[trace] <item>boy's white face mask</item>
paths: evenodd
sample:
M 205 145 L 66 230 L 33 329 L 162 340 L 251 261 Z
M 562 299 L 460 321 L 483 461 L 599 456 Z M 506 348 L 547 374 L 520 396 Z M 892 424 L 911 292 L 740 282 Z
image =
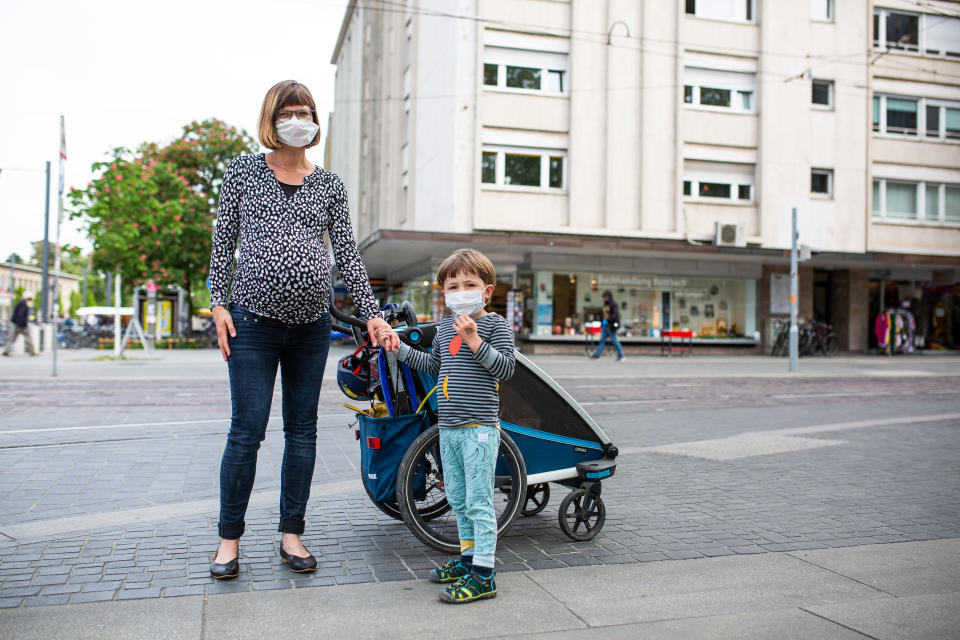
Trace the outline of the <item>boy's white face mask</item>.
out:
M 461 315 L 471 316 L 480 311 L 484 308 L 486 304 L 483 298 L 483 292 L 480 290 L 472 290 L 470 291 L 458 291 L 445 294 L 446 305 L 454 312 Z

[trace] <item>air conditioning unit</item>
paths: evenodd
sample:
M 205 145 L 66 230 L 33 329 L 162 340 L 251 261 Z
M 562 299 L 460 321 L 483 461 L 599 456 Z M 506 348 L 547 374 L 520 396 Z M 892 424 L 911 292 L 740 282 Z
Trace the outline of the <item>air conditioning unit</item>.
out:
M 717 222 L 715 225 L 715 246 L 725 246 L 742 247 L 746 246 L 742 224 Z

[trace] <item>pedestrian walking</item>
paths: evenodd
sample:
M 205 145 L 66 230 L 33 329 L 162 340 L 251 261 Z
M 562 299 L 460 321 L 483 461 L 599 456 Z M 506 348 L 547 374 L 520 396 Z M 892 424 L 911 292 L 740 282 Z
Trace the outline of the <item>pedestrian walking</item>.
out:
M 301 542 L 315 461 L 319 394 L 330 341 L 331 262 L 322 235 L 328 231 L 338 268 L 367 324 L 373 345 L 377 345 L 377 330 L 390 326 L 382 318 L 351 228 L 346 190 L 339 176 L 309 162 L 304 151 L 321 141 L 315 102 L 306 86 L 291 80 L 278 83 L 265 94 L 259 118 L 258 138 L 272 152 L 240 156 L 229 162 L 221 188 L 210 265 L 211 310 L 216 324 L 219 348 L 228 365 L 232 408 L 231 423 L 220 465 L 220 510 L 218 530 L 221 542 L 209 569 L 214 578 L 233 578 L 239 574 L 239 540 L 245 529 L 245 515 L 254 482 L 258 449 L 265 436 L 278 366 L 281 372 L 284 443 L 279 510 L 280 557 L 296 573 L 316 570 L 316 561 Z M 395 352 L 400 341 L 392 333 L 384 338 L 381 345 Z M 239 237 L 240 242 L 236 270 L 232 267 Z
M 603 292 L 602 296 L 603 300 L 603 317 L 601 329 L 601 333 L 597 349 L 591 357 L 595 359 L 600 358 L 604 350 L 608 338 L 618 353 L 617 362 L 626 359 L 617 335 L 617 331 L 620 325 L 620 315 L 619 306 L 613 298 L 611 291 L 608 290 Z
M 13 326 L 13 331 L 7 343 L 3 352 L 3 356 L 10 357 L 10 351 L 18 336 L 23 335 L 27 351 L 31 356 L 36 356 L 40 355 L 36 351 L 29 330 L 29 309 L 34 297 L 27 295 L 15 307 L 11 319 Z

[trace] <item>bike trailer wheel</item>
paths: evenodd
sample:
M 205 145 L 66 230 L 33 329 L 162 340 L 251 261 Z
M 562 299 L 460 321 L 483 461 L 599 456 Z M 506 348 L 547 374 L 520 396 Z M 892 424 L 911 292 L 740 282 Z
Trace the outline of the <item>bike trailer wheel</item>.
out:
M 434 426 L 422 433 L 408 449 L 401 462 L 397 480 L 398 505 L 405 524 L 416 537 L 429 547 L 450 554 L 459 554 L 460 548 L 456 517 L 447 503 L 444 491 L 442 462 L 439 451 L 439 428 Z M 526 471 L 522 456 L 516 444 L 506 433 L 501 431 L 498 467 L 506 469 L 503 475 L 496 475 L 493 500 L 498 522 L 498 536 L 502 536 L 512 525 L 525 503 L 526 489 Z M 511 487 L 518 487 L 519 491 L 513 491 Z
M 596 536 L 602 528 L 605 521 L 605 506 L 600 496 L 596 494 L 588 495 L 584 489 L 579 488 L 570 492 L 561 502 L 558 512 L 559 524 L 564 533 L 570 538 L 576 541 L 584 541 L 589 540 Z

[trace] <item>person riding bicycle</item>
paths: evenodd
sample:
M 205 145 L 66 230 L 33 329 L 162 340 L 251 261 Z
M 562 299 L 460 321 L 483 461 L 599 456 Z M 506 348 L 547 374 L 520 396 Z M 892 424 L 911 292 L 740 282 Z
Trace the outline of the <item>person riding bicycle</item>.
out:
M 438 268 L 437 282 L 443 287 L 446 304 L 454 313 L 440 322 L 431 352 L 425 353 L 401 342 L 398 358 L 412 367 L 438 376 L 438 406 L 440 447 L 446 497 L 457 518 L 461 555 L 433 570 L 430 577 L 434 583 L 453 583 L 440 592 L 441 601 L 455 604 L 496 597 L 494 562 L 497 537 L 497 519 L 493 504 L 494 474 L 500 444 L 498 380 L 509 380 L 516 366 L 513 333 L 505 318 L 484 309 L 494 290 L 495 270 L 489 259 L 474 249 L 460 249 L 444 260 Z M 382 329 L 379 336 L 381 342 L 392 334 L 392 330 Z

